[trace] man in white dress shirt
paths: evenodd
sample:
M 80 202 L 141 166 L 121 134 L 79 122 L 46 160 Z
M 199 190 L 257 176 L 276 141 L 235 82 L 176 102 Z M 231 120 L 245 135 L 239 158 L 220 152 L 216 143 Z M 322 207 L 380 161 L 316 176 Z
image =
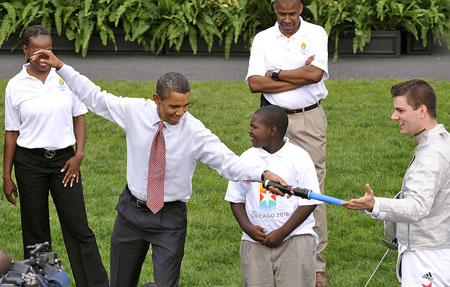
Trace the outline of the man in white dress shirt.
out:
M 58 73 L 81 101 L 95 113 L 119 125 L 126 132 L 127 150 L 127 184 L 116 207 L 118 213 L 111 238 L 111 286 L 130 287 L 137 286 L 141 269 L 151 243 L 152 255 L 155 281 L 158 287 L 178 286 L 181 263 L 184 251 L 187 223 L 187 211 L 186 204 L 192 193 L 192 179 L 196 165 L 199 161 L 211 167 L 228 179 L 236 181 L 240 180 L 259 181 L 267 179 L 286 184 L 281 178 L 260 166 L 256 166 L 242 160 L 221 142 L 219 138 L 188 112 L 190 95 L 190 87 L 186 78 L 178 73 L 167 73 L 157 81 L 157 93 L 153 95 L 153 101 L 140 98 L 121 98 L 102 90 L 86 77 L 81 75 L 71 67 L 62 63 L 51 51 L 41 50 L 35 53 L 35 57 L 42 56 L 42 61 L 56 68 Z M 164 207 L 154 214 L 146 205 L 150 148 L 161 120 L 164 124 L 165 152 Z M 271 189 L 274 193 L 282 194 L 279 190 Z

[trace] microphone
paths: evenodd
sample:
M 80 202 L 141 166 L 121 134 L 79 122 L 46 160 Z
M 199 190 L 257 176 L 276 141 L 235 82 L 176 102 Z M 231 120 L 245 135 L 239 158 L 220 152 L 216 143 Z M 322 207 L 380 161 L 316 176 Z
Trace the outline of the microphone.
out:
M 321 201 L 341 206 L 341 202 L 345 201 L 340 199 L 339 199 L 318 193 L 316 193 L 310 190 L 305 188 L 295 187 L 289 185 L 285 187 L 278 183 L 273 182 L 269 180 L 265 180 L 263 183 L 263 188 L 267 189 L 271 186 L 277 188 L 282 192 L 301 197 L 301 198 L 318 200 Z

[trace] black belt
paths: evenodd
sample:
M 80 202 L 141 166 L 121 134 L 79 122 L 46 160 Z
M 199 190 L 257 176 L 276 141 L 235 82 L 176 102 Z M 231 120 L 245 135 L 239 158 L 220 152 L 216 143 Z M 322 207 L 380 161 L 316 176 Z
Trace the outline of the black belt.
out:
M 137 198 L 133 195 L 128 187 L 128 185 L 126 185 L 125 190 L 128 192 L 133 203 L 136 203 L 137 206 L 146 210 L 150 211 L 150 210 L 147 206 L 146 201 L 141 200 Z M 172 205 L 181 204 L 185 205 L 187 203 L 180 201 L 172 201 L 170 202 L 164 202 L 164 206 L 166 207 Z
M 50 149 L 38 148 L 30 149 L 18 146 L 17 147 L 28 151 L 40 156 L 42 156 L 47 159 L 51 159 L 55 157 L 56 155 L 65 154 L 70 152 L 73 151 L 73 146 L 69 146 L 65 148 L 61 149 Z
M 302 108 L 298 109 L 294 109 L 284 108 L 287 114 L 291 114 L 300 113 L 312 110 L 313 109 L 318 108 L 320 104 L 320 99 L 318 102 L 312 105 Z
M 131 192 L 128 187 L 128 184 L 125 189 L 127 190 L 133 202 L 135 202 L 138 207 L 143 208 L 149 210 L 146 204 L 146 201 L 141 200 L 135 197 Z

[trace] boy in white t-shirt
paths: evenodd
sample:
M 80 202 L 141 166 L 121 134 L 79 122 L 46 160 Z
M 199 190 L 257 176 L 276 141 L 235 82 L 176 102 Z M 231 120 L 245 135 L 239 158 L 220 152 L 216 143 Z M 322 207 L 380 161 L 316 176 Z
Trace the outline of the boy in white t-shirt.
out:
M 262 187 L 261 183 L 253 183 L 245 181 L 235 182 L 230 181 L 228 187 L 225 199 L 231 203 L 231 208 L 236 219 L 244 232 L 242 238 L 240 251 L 242 276 L 245 286 L 287 286 L 315 286 L 315 253 L 318 237 L 313 230 L 314 223 L 313 211 L 320 202 L 297 197 L 277 196 Z M 308 153 L 302 148 L 292 144 L 284 137 L 288 124 L 288 118 L 283 108 L 274 105 L 270 105 L 257 110 L 252 117 L 250 124 L 249 133 L 253 146 L 240 156 L 248 161 L 257 162 L 280 175 L 290 185 L 303 187 L 319 193 L 319 186 L 314 165 Z

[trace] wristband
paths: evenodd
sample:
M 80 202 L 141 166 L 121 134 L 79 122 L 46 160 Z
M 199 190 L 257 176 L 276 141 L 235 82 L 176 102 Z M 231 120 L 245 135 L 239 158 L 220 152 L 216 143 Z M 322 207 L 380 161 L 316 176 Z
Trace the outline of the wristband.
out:
M 279 74 L 281 70 L 279 69 L 274 69 L 272 72 L 271 77 L 272 79 L 277 81 L 281 80 L 279 78 Z
M 268 170 L 264 170 L 262 174 L 261 175 L 261 182 L 264 182 L 266 173 L 268 172 Z

